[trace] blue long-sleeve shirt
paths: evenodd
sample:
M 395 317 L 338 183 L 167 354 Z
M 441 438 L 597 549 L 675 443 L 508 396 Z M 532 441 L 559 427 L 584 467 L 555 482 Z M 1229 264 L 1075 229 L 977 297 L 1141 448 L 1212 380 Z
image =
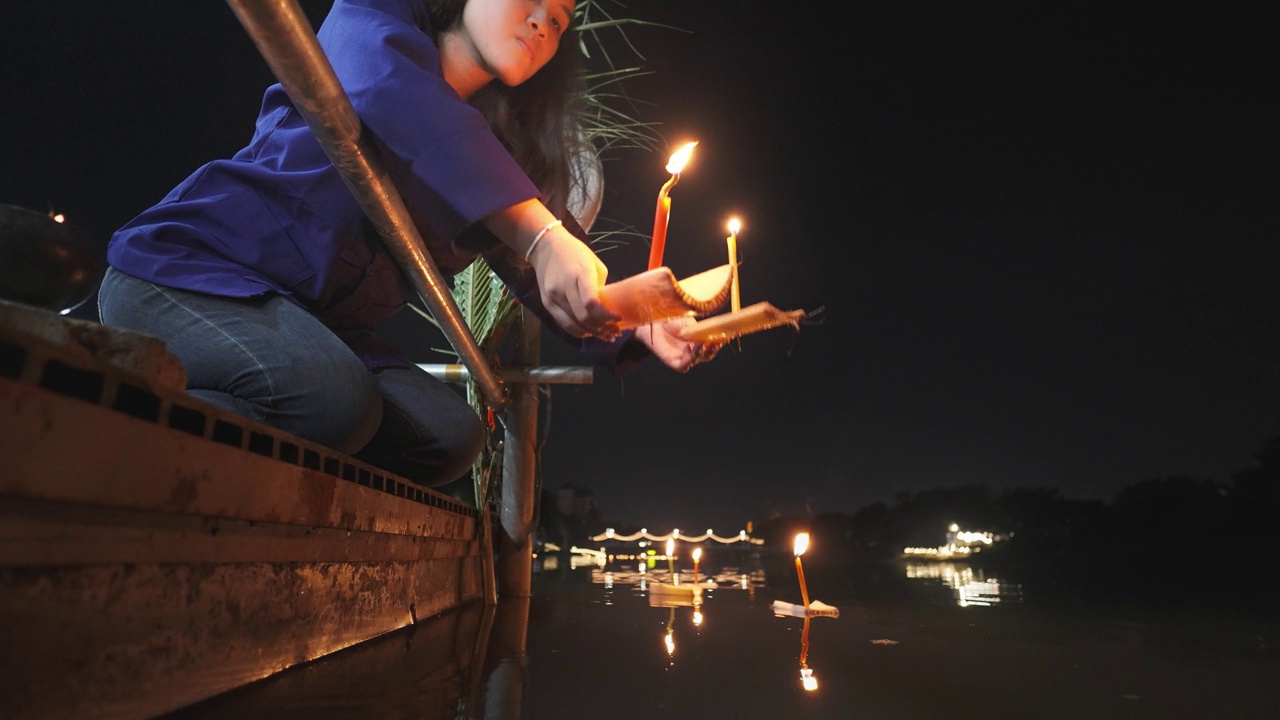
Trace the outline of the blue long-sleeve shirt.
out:
M 233 156 L 204 164 L 163 198 L 115 232 L 108 245 L 108 263 L 123 272 L 161 285 L 231 297 L 249 297 L 273 291 L 311 310 L 373 367 L 407 363 L 396 351 L 373 340 L 374 329 L 405 304 L 413 291 L 348 188 L 282 87 L 277 83 L 266 90 L 251 142 Z M 540 303 L 533 273 L 477 222 L 496 211 L 538 196 L 539 192 L 496 137 L 481 114 L 461 98 L 443 79 L 438 49 L 428 35 L 426 11 L 414 0 L 336 0 L 316 35 L 360 119 L 383 152 L 382 159 L 438 269 L 448 278 L 471 264 L 481 253 L 518 299 L 558 330 Z M 586 354 L 617 372 L 647 354 L 626 337 L 612 343 L 582 341 Z

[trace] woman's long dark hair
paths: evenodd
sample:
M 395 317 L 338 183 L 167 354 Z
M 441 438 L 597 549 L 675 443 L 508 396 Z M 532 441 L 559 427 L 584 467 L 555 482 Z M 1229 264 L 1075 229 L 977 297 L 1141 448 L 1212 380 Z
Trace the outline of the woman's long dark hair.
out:
M 485 116 L 497 136 L 542 193 L 542 200 L 557 217 L 565 215 L 572 189 L 585 190 L 587 181 L 582 160 L 595 157 L 582 125 L 585 89 L 577 34 L 572 26 L 562 34 L 557 51 L 550 61 L 531 78 L 518 86 L 510 87 L 499 81 L 491 82 L 471 97 L 469 102 Z M 467 0 L 424 0 L 429 30 L 434 39 L 460 22 Z

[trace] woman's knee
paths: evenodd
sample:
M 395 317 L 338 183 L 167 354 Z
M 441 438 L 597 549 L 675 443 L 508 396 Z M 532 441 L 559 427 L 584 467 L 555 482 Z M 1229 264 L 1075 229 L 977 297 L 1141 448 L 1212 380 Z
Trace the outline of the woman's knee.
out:
M 188 374 L 189 392 L 252 419 L 342 452 L 353 453 L 374 437 L 382 418 L 382 400 L 375 378 L 354 353 L 309 312 L 277 295 L 248 299 L 227 298 L 160 287 L 115 271 L 108 271 L 100 289 L 101 316 L 105 322 L 153 335 L 165 341 L 168 350 L 180 360 Z
M 457 416 L 455 422 L 448 426 L 448 430 L 441 433 L 436 438 L 436 452 L 432 454 L 440 458 L 438 469 L 429 477 L 422 478 L 424 482 L 431 486 L 443 485 L 457 480 L 468 474 L 483 451 L 487 437 L 486 428 L 473 411 L 463 415 Z
M 462 403 L 454 415 L 454 419 L 448 426 L 444 443 L 448 449 L 448 454 L 458 459 L 459 468 L 456 475 L 464 474 L 481 454 L 486 443 L 488 434 L 484 424 L 470 405 Z
M 408 369 L 395 368 L 378 371 L 375 376 L 380 386 L 384 403 L 383 425 L 363 454 L 374 462 L 423 484 L 432 486 L 451 482 L 467 474 L 483 450 L 488 437 L 486 428 L 476 411 L 459 392 L 416 368 Z
M 373 376 L 356 357 L 332 356 L 309 357 L 295 365 L 295 372 L 282 378 L 277 376 L 281 384 L 265 411 L 264 421 L 344 453 L 354 453 L 366 444 L 378 430 L 383 412 L 383 401 Z

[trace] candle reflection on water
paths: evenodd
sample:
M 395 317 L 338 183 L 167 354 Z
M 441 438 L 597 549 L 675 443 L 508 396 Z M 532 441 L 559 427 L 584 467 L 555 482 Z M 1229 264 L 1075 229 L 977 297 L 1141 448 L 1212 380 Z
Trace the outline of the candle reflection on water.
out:
M 673 605 L 670 610 L 664 638 L 664 643 L 669 660 L 669 664 L 673 664 L 673 660 L 676 647 L 674 637 L 674 630 L 675 608 Z
M 753 596 L 755 590 L 766 585 L 767 575 L 763 569 L 753 569 L 749 572 L 743 572 L 739 567 L 727 567 L 707 573 L 701 584 L 708 590 L 722 587 L 728 589 L 748 591 L 748 597 Z M 629 562 L 612 565 L 607 569 L 596 567 L 592 568 L 591 583 L 603 585 L 609 576 L 614 586 L 635 586 L 642 591 L 647 590 L 650 566 L 648 562 L 642 560 L 633 564 Z M 688 593 L 686 597 L 692 597 L 694 593 Z
M 801 636 L 800 673 L 803 689 L 810 692 L 816 691 L 818 687 L 818 681 L 812 670 L 808 665 L 807 660 L 809 648 L 809 637 L 811 618 L 805 617 L 803 621 L 803 626 Z

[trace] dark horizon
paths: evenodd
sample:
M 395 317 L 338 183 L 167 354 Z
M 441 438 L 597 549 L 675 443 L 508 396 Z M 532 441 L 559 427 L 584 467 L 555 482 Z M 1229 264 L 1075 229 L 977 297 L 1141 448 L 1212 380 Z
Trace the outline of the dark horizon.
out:
M 783 512 L 853 511 L 904 491 L 966 485 L 1054 487 L 1070 498 L 1111 500 L 1120 489 L 1145 479 L 1178 476 L 1226 481 L 1280 431 L 1280 299 L 1273 282 L 1280 260 L 1275 112 L 1260 82 L 1278 69 L 1266 10 L 963 7 L 937 2 L 901 7 L 756 14 L 737 3 L 658 1 L 609 11 L 677 28 L 627 27 L 643 57 L 619 57 L 652 73 L 627 86 L 663 147 L 607 154 L 605 203 L 595 232 L 625 228 L 647 235 L 667 153 L 689 138 L 701 144 L 675 190 L 666 262 L 681 277 L 724 262 L 724 220 L 741 215 L 742 300 L 815 313 L 797 333 L 785 328 L 749 336 L 685 376 L 651 364 L 619 380 L 598 372 L 592 386 L 553 386 L 544 398 L 542 477 L 549 490 L 568 482 L 593 490 L 607 515 L 640 523 L 734 528 L 769 505 Z M 0 31 L 6 68 L 0 122 L 8 138 L 0 203 L 62 212 L 99 242 L 208 159 L 233 153 L 247 140 L 270 73 L 228 6 L 119 7 L 55 1 L 15 11 Z M 435 329 L 406 311 L 388 329 L 423 362 L 448 362 Z M 635 239 L 601 254 L 615 279 L 643 270 L 648 244 Z M 542 350 L 546 364 L 582 364 L 572 349 L 549 337 Z M 90 302 L 74 315 L 97 319 Z

